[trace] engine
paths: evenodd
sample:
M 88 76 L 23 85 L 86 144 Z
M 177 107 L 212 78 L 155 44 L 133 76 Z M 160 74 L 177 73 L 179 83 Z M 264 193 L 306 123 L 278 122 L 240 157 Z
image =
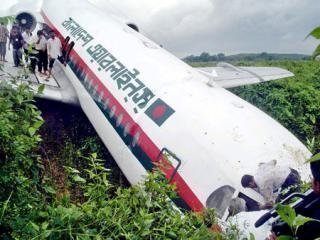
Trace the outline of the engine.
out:
M 19 25 L 22 29 L 28 29 L 32 31 L 36 28 L 37 22 L 36 18 L 31 14 L 27 12 L 22 12 L 16 15 L 16 20 Z

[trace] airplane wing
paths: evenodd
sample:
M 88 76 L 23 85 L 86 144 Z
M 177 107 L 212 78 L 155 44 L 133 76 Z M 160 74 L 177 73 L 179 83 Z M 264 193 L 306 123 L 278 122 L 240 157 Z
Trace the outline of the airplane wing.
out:
M 4 81 L 10 84 L 11 79 L 15 79 L 16 84 L 27 83 L 34 90 L 36 97 L 74 105 L 79 105 L 78 97 L 68 77 L 66 76 L 61 64 L 54 64 L 53 75 L 48 79 L 44 76 L 38 74 L 34 74 L 22 68 L 13 67 L 12 56 L 12 51 L 7 51 L 6 58 L 10 61 L 0 64 L 0 83 Z M 27 0 L 21 2 L 16 2 L 14 1 L 7 4 L 0 12 L 1 16 L 16 15 L 16 19 L 22 24 L 26 24 L 21 21 L 23 20 L 31 25 L 29 27 L 34 33 L 42 26 L 39 24 L 44 22 L 43 18 L 40 14 L 41 1 Z M 44 90 L 41 94 L 37 94 L 40 85 L 45 85 Z M 24 14 L 24 11 L 28 11 L 28 14 Z
M 294 76 L 292 73 L 284 69 L 279 68 L 275 67 L 237 67 L 227 63 L 218 63 L 216 67 L 209 67 L 197 68 L 198 71 L 210 79 L 207 85 L 212 85 L 212 86 L 216 84 L 224 88 L 230 88 L 239 86 L 252 84 L 264 82 Z
M 78 105 L 78 98 L 76 93 L 70 81 L 64 73 L 62 69 L 60 64 L 55 64 L 53 72 L 53 76 L 47 80 L 44 76 L 37 74 L 28 73 L 24 72 L 23 68 L 19 68 L 13 67 L 13 63 L 8 62 L 1 65 L 0 78 L 0 82 L 5 81 L 9 83 L 14 78 L 17 84 L 21 83 L 26 83 L 30 85 L 33 90 L 37 93 L 38 87 L 43 84 L 45 87 L 43 93 L 37 96 L 37 97 L 50 100 L 61 102 L 74 105 Z

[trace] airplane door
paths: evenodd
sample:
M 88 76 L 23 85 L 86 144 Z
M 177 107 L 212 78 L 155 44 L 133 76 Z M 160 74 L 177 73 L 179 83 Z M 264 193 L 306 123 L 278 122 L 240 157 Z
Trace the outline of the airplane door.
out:
M 73 40 L 68 47 L 66 52 L 65 59 L 64 58 L 65 63 L 68 63 L 70 54 L 75 44 Z
M 70 40 L 70 38 L 68 35 L 64 40 L 62 47 L 62 55 L 60 59 L 59 57 L 59 59 L 61 63 L 65 63 L 66 61 L 66 57 L 68 50 L 68 44 Z
M 169 180 L 170 183 L 182 165 L 182 161 L 172 152 L 166 148 L 163 148 L 157 158 L 157 162 L 161 163 L 160 164 L 159 168 L 163 168 L 164 172 L 165 172 L 167 177 Z M 173 166 L 167 168 L 166 163 L 171 163 L 169 164 Z

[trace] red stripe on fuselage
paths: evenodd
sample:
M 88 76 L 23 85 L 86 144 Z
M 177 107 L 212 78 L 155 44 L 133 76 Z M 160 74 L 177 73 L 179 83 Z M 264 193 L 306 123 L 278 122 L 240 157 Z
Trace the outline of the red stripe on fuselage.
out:
M 142 129 L 132 118 L 126 110 L 122 106 L 96 75 L 91 69 L 88 65 L 91 64 L 88 60 L 88 64 L 78 55 L 74 49 L 73 49 L 71 53 L 71 58 L 76 59 L 78 65 L 83 69 L 87 76 L 91 81 L 93 86 L 97 86 L 97 92 L 101 94 L 103 93 L 103 100 L 109 99 L 109 105 L 113 106 L 114 105 L 117 109 L 115 113 L 116 116 L 122 112 L 123 116 L 122 124 L 131 123 L 132 127 L 130 133 L 133 137 L 135 133 L 140 132 L 140 138 L 138 144 L 141 148 L 153 162 L 156 162 L 160 151 L 159 149 L 147 135 Z M 188 205 L 193 211 L 201 211 L 204 207 L 203 205 L 184 180 L 177 172 L 171 182 L 176 185 L 178 193 L 181 197 Z M 49 26 L 58 34 L 61 41 L 64 41 L 65 37 L 61 33 L 51 22 L 46 15 L 42 9 L 41 13 L 44 19 Z M 168 179 L 174 171 L 174 168 L 171 164 L 165 168 L 161 168 L 165 174 Z

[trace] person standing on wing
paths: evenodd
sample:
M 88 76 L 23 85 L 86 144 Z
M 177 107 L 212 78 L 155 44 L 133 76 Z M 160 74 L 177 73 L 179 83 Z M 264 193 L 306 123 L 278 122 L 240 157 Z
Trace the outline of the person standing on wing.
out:
M 49 73 L 47 79 L 51 77 L 53 65 L 56 59 L 58 59 L 59 56 L 61 56 L 62 45 L 60 39 L 55 36 L 55 32 L 53 31 L 50 32 L 50 37 L 47 43 L 47 48 L 49 60 Z
M 22 35 L 16 27 L 13 27 L 11 31 L 10 37 L 9 40 L 9 48 L 8 48 L 10 51 L 10 44 L 12 44 L 13 48 L 13 55 L 14 65 L 15 67 L 19 67 L 22 59 L 22 49 L 24 42 Z
M 41 75 L 45 75 L 47 70 L 47 53 L 46 55 L 47 47 L 47 41 L 44 36 L 42 31 L 40 29 L 37 33 L 37 37 L 36 35 L 34 39 L 33 37 L 32 44 L 33 42 L 35 44 L 35 48 L 38 53 L 38 70 Z M 44 70 L 44 72 L 41 71 Z
M 9 32 L 4 23 L 5 22 L 1 22 L 0 25 L 0 61 L 6 62 L 5 55 L 6 57 L 6 48 L 7 40 L 9 37 Z
M 32 31 L 31 33 L 30 29 L 25 29 L 25 30 L 22 34 L 22 36 L 24 40 L 24 44 L 23 48 L 24 48 L 25 59 L 26 63 L 28 63 L 29 57 L 29 51 L 28 51 L 30 46 L 32 42 Z
M 299 173 L 295 170 L 288 167 L 280 166 L 276 166 L 276 160 L 272 160 L 272 161 L 265 163 L 260 164 L 255 176 L 249 175 L 244 175 L 242 178 L 241 183 L 244 188 L 252 188 L 263 196 L 265 200 L 266 204 L 260 207 L 262 209 L 267 208 L 271 208 L 273 204 L 283 199 L 297 189 L 293 189 L 302 182 Z M 282 195 L 281 192 L 284 190 L 288 190 L 288 192 Z

